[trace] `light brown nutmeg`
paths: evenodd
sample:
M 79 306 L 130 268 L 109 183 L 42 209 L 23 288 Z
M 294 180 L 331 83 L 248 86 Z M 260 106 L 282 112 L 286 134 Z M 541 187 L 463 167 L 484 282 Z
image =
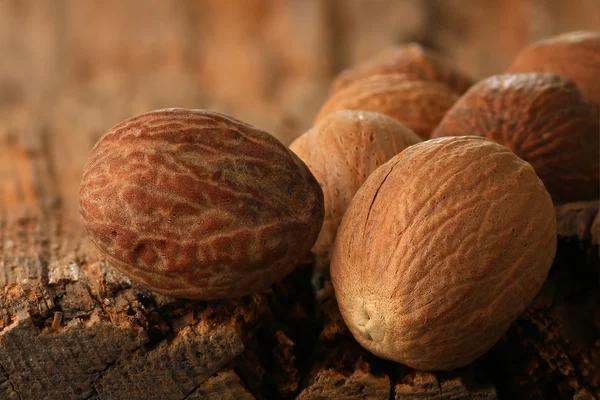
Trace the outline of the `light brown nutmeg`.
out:
M 240 297 L 267 288 L 287 275 L 310 250 L 316 239 L 323 220 L 323 195 L 320 186 L 304 163 L 293 153 L 268 133 L 222 114 L 203 110 L 166 109 L 152 112 L 124 121 L 110 129 L 96 144 L 89 155 L 79 192 L 80 213 L 90 239 L 114 267 L 150 289 L 171 296 L 204 300 Z
M 333 91 L 341 90 L 356 81 L 372 75 L 400 73 L 413 75 L 416 79 L 437 81 L 445 84 L 458 94 L 464 93 L 473 83 L 472 79 L 457 69 L 450 60 L 432 51 L 426 49 L 416 43 L 408 44 L 386 48 L 372 58 L 356 66 L 343 71 L 338 75 L 333 84 Z
M 578 31 L 563 34 L 547 39 L 536 42 L 522 50 L 517 56 L 508 70 L 509 73 L 535 72 L 554 73 L 574 82 L 578 87 L 582 94 L 595 104 L 597 112 L 600 107 L 600 32 Z
M 406 148 L 421 141 L 415 133 L 394 119 L 385 115 L 371 112 L 343 110 L 331 114 L 293 142 L 290 147 L 308 166 L 323 189 L 325 205 L 325 219 L 318 238 L 312 250 L 317 257 L 317 266 L 322 267 L 328 266 L 331 248 L 339 225 L 349 203 L 356 192 L 366 179 L 375 169 Z
M 600 175 L 600 128 L 598 118 L 591 103 L 583 97 L 573 83 L 555 74 L 530 73 L 526 74 L 509 74 L 494 76 L 481 81 L 471 88 L 448 112 L 431 137 L 474 135 L 484 136 L 506 146 L 534 167 L 555 202 L 562 202 L 597 199 L 599 195 Z
M 458 99 L 458 95 L 444 84 L 438 82 L 421 80 L 414 80 L 410 75 L 400 74 L 387 74 L 370 76 L 352 83 L 352 84 L 332 94 L 322 107 L 317 116 L 315 122 L 319 122 L 331 113 L 341 110 L 358 110 L 378 112 L 392 117 L 404 124 L 424 139 L 428 138 L 448 110 Z
M 485 138 L 471 136 L 434 139 L 411 146 L 377 169 L 358 191 L 349 206 L 339 228 L 332 254 L 331 275 L 341 314 L 353 335 L 362 346 L 376 355 L 422 370 L 446 370 L 464 366 L 483 354 L 499 340 L 513 321 L 533 300 L 546 278 L 556 251 L 556 220 L 551 199 L 532 167 L 505 147 Z

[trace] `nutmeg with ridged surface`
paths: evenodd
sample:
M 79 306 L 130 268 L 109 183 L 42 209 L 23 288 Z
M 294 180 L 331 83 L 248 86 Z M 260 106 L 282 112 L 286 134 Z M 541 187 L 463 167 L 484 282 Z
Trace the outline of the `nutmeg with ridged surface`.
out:
M 155 291 L 171 296 L 202 300 L 239 297 L 265 289 L 288 274 L 310 250 L 316 239 L 323 220 L 323 196 L 321 188 L 304 163 L 292 152 L 268 133 L 225 115 L 205 110 L 167 109 L 147 113 L 120 123 L 108 131 L 96 144 L 89 155 L 80 188 L 80 213 L 90 239 L 113 266 L 136 281 Z
M 512 73 L 539 72 L 557 74 L 575 83 L 583 95 L 587 97 L 599 110 L 600 103 L 600 32 L 582 31 L 575 31 L 561 34 L 554 37 L 538 41 L 523 49 L 517 56 L 507 72 Z
M 445 84 L 458 94 L 464 93 L 473 83 L 471 78 L 457 68 L 450 60 L 431 50 L 426 49 L 417 43 L 407 43 L 407 44 L 395 46 L 384 49 L 373 57 L 355 66 L 342 71 L 336 78 L 333 84 L 333 91 L 341 90 L 356 81 L 372 75 L 401 73 L 411 75 L 420 80 L 427 80 L 440 82 Z
M 410 75 L 402 74 L 387 74 L 370 76 L 356 81 L 344 88 L 333 93 L 326 101 L 318 113 L 315 122 L 319 122 L 328 115 L 338 110 L 359 110 L 377 112 L 393 117 L 411 129 L 423 139 L 427 139 L 448 110 L 458 99 L 458 95 L 443 83 L 433 81 L 419 80 Z
M 594 105 L 581 95 L 575 84 L 557 75 L 540 73 L 493 75 L 477 83 L 450 109 L 431 136 L 434 137 L 473 135 L 484 136 L 508 147 L 520 157 L 532 165 L 555 201 L 562 202 L 598 199 L 600 190 L 600 123 Z
M 324 195 L 325 213 L 324 222 L 317 240 L 312 250 L 317 257 L 317 266 L 326 267 L 329 262 L 331 248 L 339 225 L 349 203 L 358 189 L 375 169 L 406 148 L 421 141 L 414 132 L 394 119 L 379 113 L 360 111 L 342 110 L 329 115 L 292 143 L 290 147 L 307 165 L 322 187 Z
M 356 340 L 375 355 L 422 370 L 446 370 L 464 366 L 483 354 L 497 342 L 515 319 L 533 300 L 546 278 L 556 251 L 556 220 L 551 199 L 532 167 L 508 149 L 486 138 L 468 136 L 433 139 L 411 146 L 374 171 L 353 197 L 339 228 L 331 257 L 331 276 L 341 314 Z

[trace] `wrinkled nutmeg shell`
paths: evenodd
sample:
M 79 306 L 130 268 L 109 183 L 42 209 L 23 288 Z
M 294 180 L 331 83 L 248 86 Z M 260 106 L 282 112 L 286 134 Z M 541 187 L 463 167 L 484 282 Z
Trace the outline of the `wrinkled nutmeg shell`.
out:
M 317 116 L 315 122 L 319 122 L 331 113 L 341 110 L 359 110 L 377 112 L 393 117 L 408 127 L 424 139 L 428 139 L 431 133 L 439 123 L 448 109 L 458 100 L 458 95 L 444 84 L 432 81 L 416 80 L 409 75 L 401 74 L 387 74 L 370 76 L 357 81 L 342 89 L 333 93 L 322 107 Z
M 597 199 L 599 195 L 600 171 L 600 130 L 598 118 L 593 105 L 583 97 L 573 83 L 553 74 L 530 73 L 526 74 L 509 74 L 494 76 L 481 81 L 471 88 L 448 112 L 431 137 L 474 135 L 484 136 L 508 147 L 520 157 L 531 164 L 556 202 L 562 202 Z
M 342 110 L 328 116 L 292 143 L 290 147 L 307 165 L 323 189 L 325 204 L 325 219 L 318 238 L 312 250 L 317 257 L 318 265 L 323 268 L 328 265 L 332 246 L 339 225 L 349 203 L 358 189 L 375 169 L 406 148 L 421 141 L 415 133 L 394 119 L 383 114 L 363 111 Z
M 500 339 L 514 319 L 529 305 L 543 284 L 554 257 L 556 246 L 556 220 L 551 199 L 532 167 L 505 147 L 485 138 L 471 136 L 434 139 L 409 147 L 375 171 L 358 191 L 350 204 L 339 228 L 331 259 L 331 276 L 341 313 L 351 332 L 361 345 L 378 356 L 424 370 L 446 370 L 464 366 L 483 354 Z
M 451 61 L 430 50 L 425 49 L 417 43 L 408 44 L 385 49 L 372 58 L 354 67 L 342 71 L 335 80 L 333 84 L 333 91 L 338 91 L 358 80 L 374 75 L 397 73 L 414 75 L 415 79 L 437 81 L 445 84 L 458 94 L 464 93 L 472 84 L 472 79 L 457 69 Z
M 166 109 L 141 115 L 118 124 L 102 137 L 91 151 L 80 186 L 80 212 L 90 239 L 114 267 L 152 290 L 171 296 L 195 299 L 214 299 L 238 297 L 268 288 L 291 271 L 314 244 L 323 220 L 323 194 L 317 182 L 303 162 L 272 136 L 263 131 L 224 115 L 204 110 Z
M 539 41 L 523 49 L 517 56 L 508 71 L 512 73 L 535 72 L 554 73 L 574 82 L 578 87 L 582 94 L 595 104 L 597 112 L 600 107 L 600 32 L 577 31 L 563 34 L 547 39 Z

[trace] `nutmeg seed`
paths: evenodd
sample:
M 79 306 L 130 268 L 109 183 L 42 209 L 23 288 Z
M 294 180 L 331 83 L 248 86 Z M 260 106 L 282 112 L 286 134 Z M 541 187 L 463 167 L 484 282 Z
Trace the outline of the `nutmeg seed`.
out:
M 440 82 L 445 84 L 458 94 L 464 93 L 472 84 L 472 79 L 457 69 L 451 61 L 432 51 L 425 49 L 417 43 L 408 43 L 408 44 L 392 47 L 385 49 L 370 59 L 354 67 L 342 71 L 335 80 L 333 86 L 333 91 L 338 91 L 358 80 L 369 76 L 394 73 L 409 74 L 420 80 L 428 80 Z
M 394 119 L 383 114 L 363 111 L 342 110 L 331 114 L 293 142 L 290 147 L 307 165 L 323 189 L 325 205 L 325 219 L 317 240 L 312 250 L 317 257 L 317 266 L 322 267 L 328 266 L 331 248 L 340 222 L 353 196 L 366 179 L 375 169 L 406 148 L 421 141 L 415 133 Z
M 555 201 L 560 202 L 597 199 L 600 191 L 600 130 L 598 118 L 592 104 L 582 96 L 574 84 L 557 75 L 551 74 L 532 73 L 528 74 L 505 74 L 484 79 L 472 87 L 448 112 L 431 137 L 473 135 L 484 136 L 506 146 L 532 165 Z
M 383 113 L 396 119 L 414 131 L 423 139 L 427 139 L 443 117 L 446 112 L 458 99 L 458 95 L 444 84 L 432 81 L 416 80 L 409 75 L 403 74 L 384 74 L 371 76 L 361 79 L 338 91 L 334 92 L 322 107 L 317 116 L 315 122 L 319 122 L 328 115 L 338 110 L 359 110 Z
M 563 34 L 547 39 L 536 42 L 522 50 L 516 57 L 508 71 L 512 73 L 533 72 L 555 73 L 575 83 L 583 95 L 587 97 L 596 107 L 597 113 L 600 103 L 600 32 L 575 31 Z
M 164 109 L 144 114 L 116 125 L 98 141 L 92 150 L 85 168 L 80 190 L 80 213 L 90 239 L 113 266 L 150 289 L 171 296 L 198 299 L 235 298 L 265 289 L 288 274 L 311 248 L 316 239 L 323 220 L 323 196 L 321 188 L 304 163 L 294 154 L 268 133 L 224 115 L 204 110 Z
M 551 199 L 532 167 L 505 147 L 485 138 L 468 136 L 434 139 L 409 147 L 375 171 L 353 197 L 339 228 L 331 258 L 331 276 L 341 313 L 352 334 L 361 345 L 378 356 L 424 370 L 445 370 L 464 366 L 483 354 L 505 333 L 511 323 L 531 302 L 543 284 L 554 257 L 556 246 L 556 220 Z

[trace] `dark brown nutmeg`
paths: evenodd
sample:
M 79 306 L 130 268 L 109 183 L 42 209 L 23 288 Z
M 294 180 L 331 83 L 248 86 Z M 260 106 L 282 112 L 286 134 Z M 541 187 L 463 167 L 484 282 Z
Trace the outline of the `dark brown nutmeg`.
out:
M 600 127 L 595 109 L 591 102 L 581 95 L 575 84 L 557 75 L 540 73 L 510 74 L 494 76 L 481 81 L 471 88 L 449 111 L 431 137 L 475 135 L 486 137 L 506 146 L 533 166 L 555 202 L 562 202 L 597 199 L 599 195 L 600 153 L 599 145 Z
M 152 290 L 171 296 L 195 299 L 235 298 L 265 289 L 288 274 L 310 250 L 316 239 L 323 221 L 323 192 L 304 162 L 268 133 L 221 114 L 204 110 L 164 109 L 144 114 L 116 125 L 97 142 L 90 154 L 80 187 L 80 213 L 90 239 L 114 267 Z

